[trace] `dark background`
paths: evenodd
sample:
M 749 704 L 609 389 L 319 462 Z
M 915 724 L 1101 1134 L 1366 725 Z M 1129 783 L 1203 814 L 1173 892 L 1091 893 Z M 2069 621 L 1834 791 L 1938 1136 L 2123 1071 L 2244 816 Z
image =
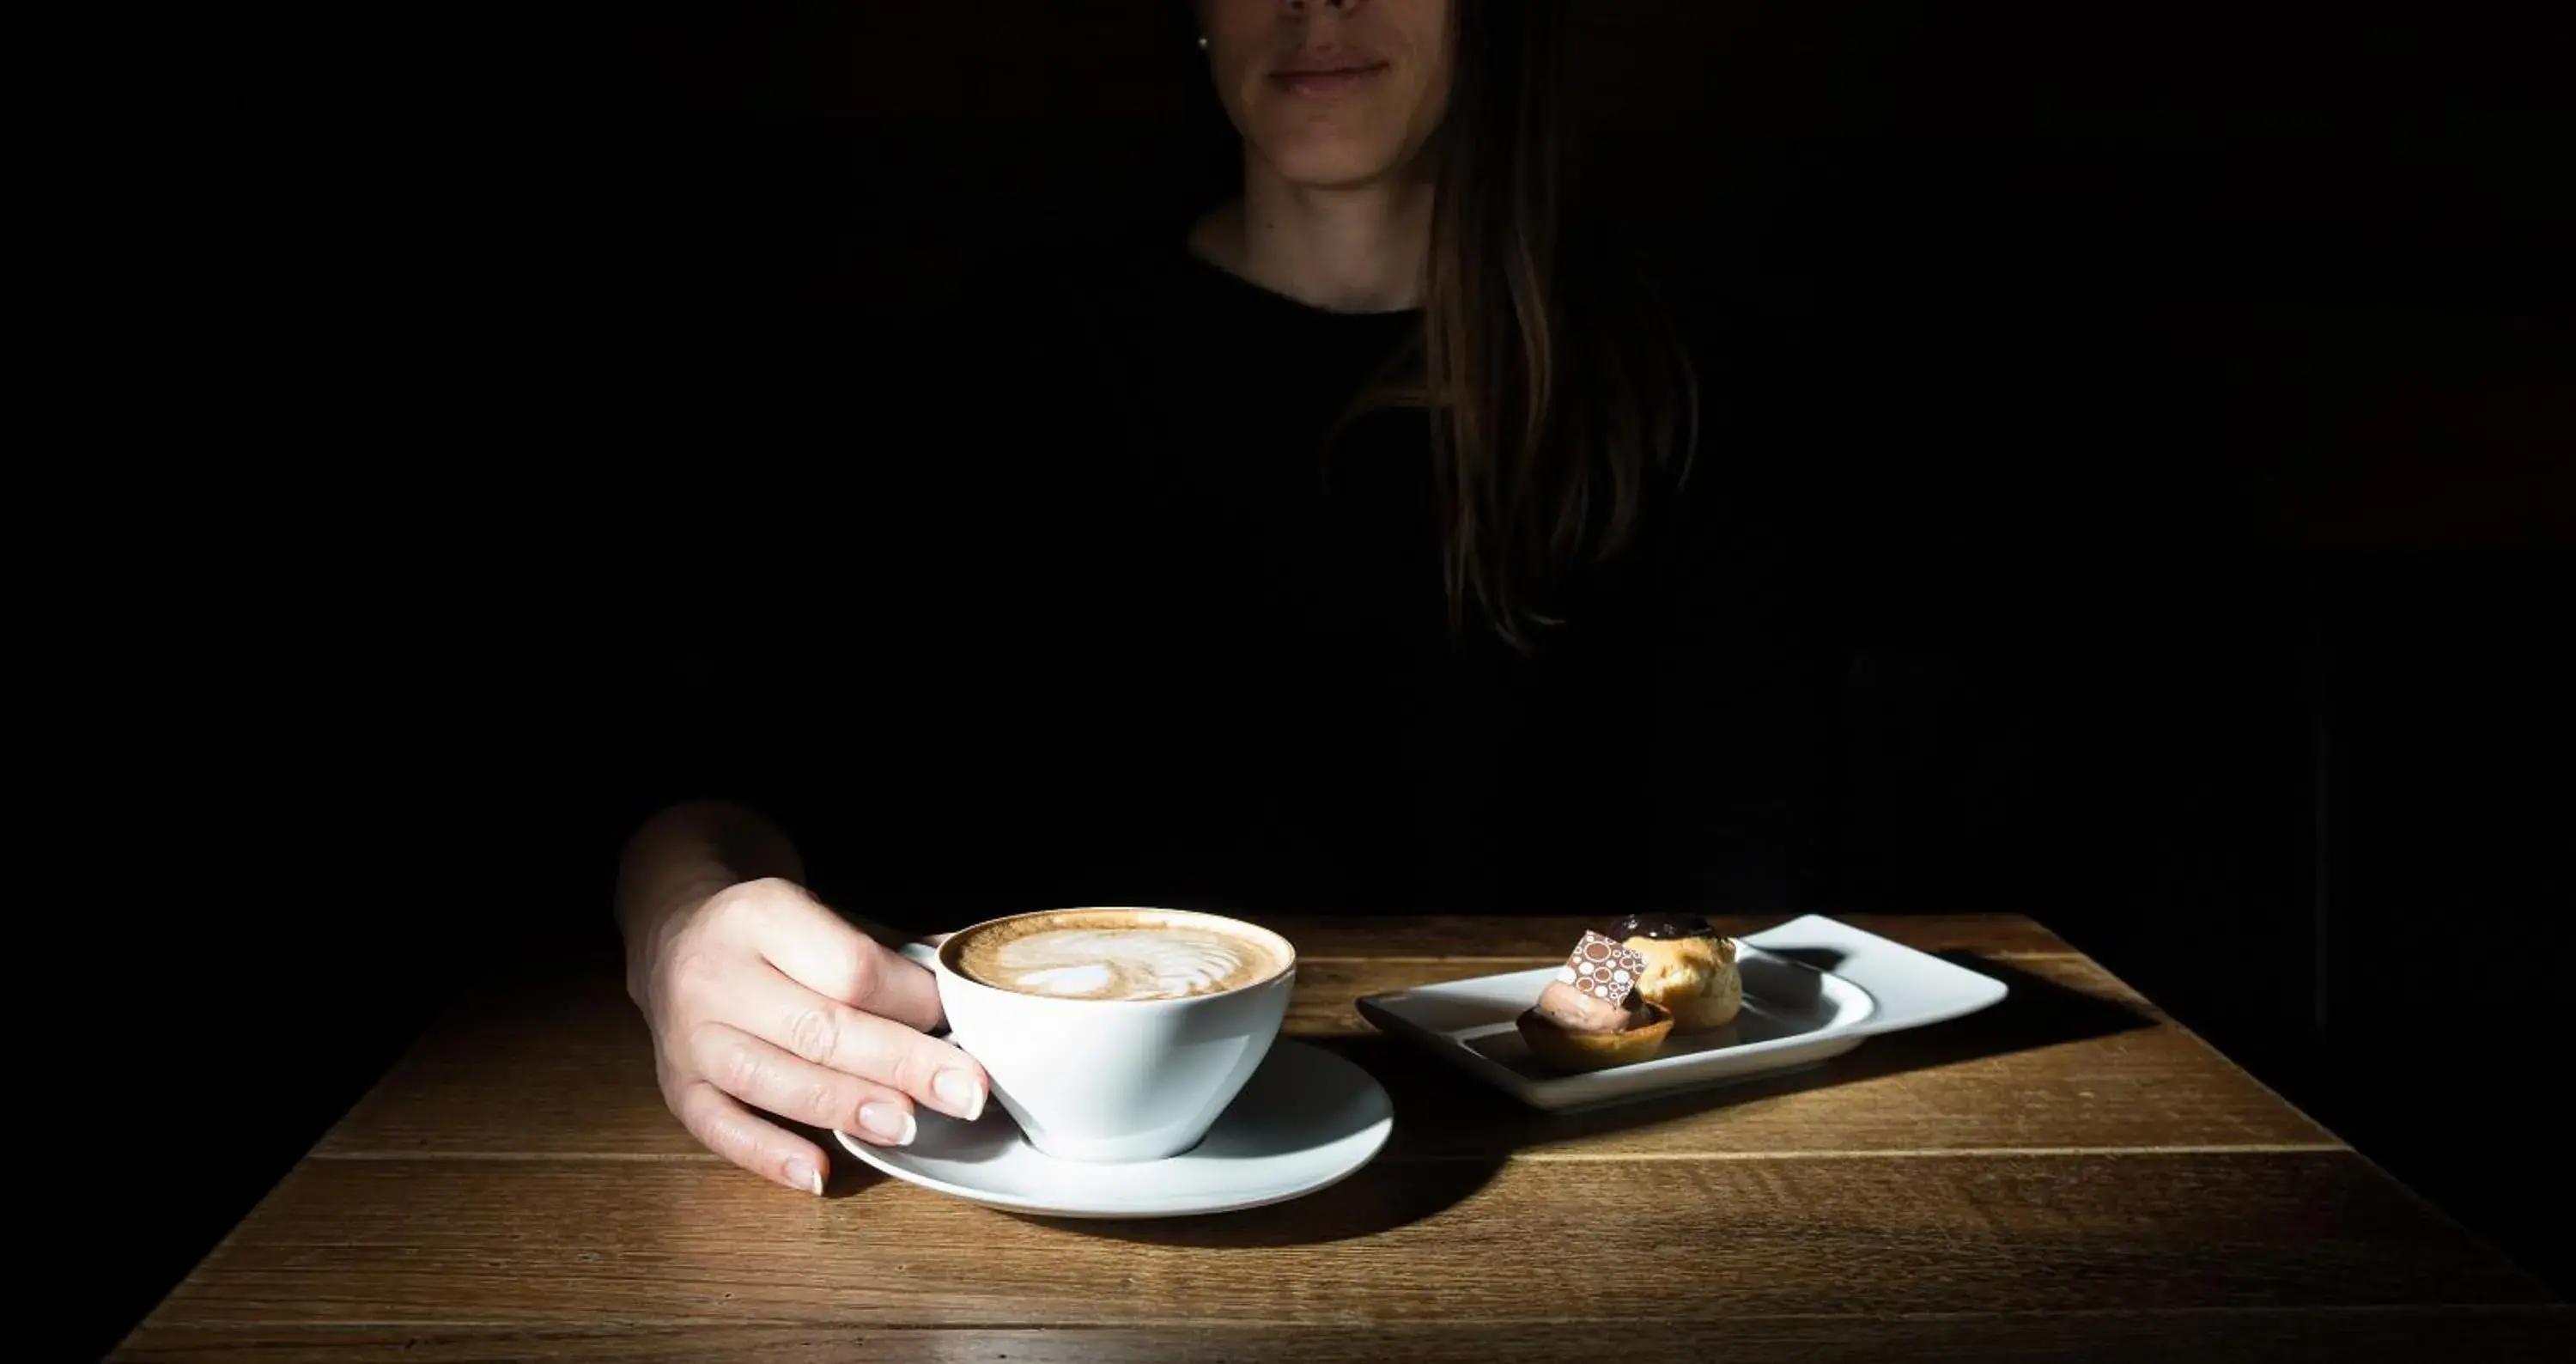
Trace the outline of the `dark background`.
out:
M 352 7 L 331 14 L 98 12 L 21 42 L 11 323 L 9 537 L 20 964 L 21 1129 L 65 1175 L 62 1241 L 107 1294 L 71 1324 L 100 1349 L 165 1291 L 389 1062 L 463 970 L 530 931 L 604 931 L 614 774 L 722 632 L 802 610 L 818 467 L 898 424 L 865 375 L 817 372 L 823 338 L 907 340 L 898 320 L 997 249 L 1045 247 L 1192 207 L 1207 98 L 1172 5 L 981 0 L 971 5 Z M 2066 5 L 1588 0 L 1577 9 L 1592 200 L 1719 287 L 1795 364 L 1830 452 L 1799 515 L 1848 657 L 1830 910 L 2004 910 L 2035 914 L 2525 1261 L 2568 1282 L 2569 1250 L 2534 1212 L 2562 1182 L 2536 1105 L 2570 1057 L 2556 1002 L 2569 953 L 2570 617 L 2576 617 L 2576 124 L 2561 77 L 2576 23 L 2457 4 Z M 779 429 L 786 394 L 843 383 L 852 395 L 845 432 Z

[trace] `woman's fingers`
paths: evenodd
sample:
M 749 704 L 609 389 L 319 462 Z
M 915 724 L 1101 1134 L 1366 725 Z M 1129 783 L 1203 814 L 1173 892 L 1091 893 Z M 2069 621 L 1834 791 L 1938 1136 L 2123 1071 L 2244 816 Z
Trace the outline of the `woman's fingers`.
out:
M 781 1117 L 874 1140 L 879 1144 L 902 1145 L 911 1142 L 917 1128 L 910 1099 L 892 1087 L 796 1056 L 761 1037 L 724 1023 L 708 1022 L 693 1031 L 690 1042 L 695 1070 L 727 1095 Z
M 732 887 L 698 906 L 686 927 L 660 946 L 645 1005 L 659 1048 L 665 1101 L 700 1143 L 736 1164 L 789 1187 L 819 1193 L 829 1164 L 819 1146 L 766 1117 L 832 1130 L 879 1145 L 908 1145 L 917 1134 L 916 1102 L 970 1121 L 981 1115 L 990 1088 L 980 1066 L 954 1046 L 924 1034 L 943 1020 L 931 972 L 874 940 L 789 882 L 770 880 Z
M 666 1101 L 689 1132 L 705 1147 L 752 1173 L 803 1192 L 821 1196 L 827 1164 L 817 1146 L 757 1117 L 703 1078 L 681 1081 L 674 1092 L 666 1093 Z
M 830 999 L 775 971 L 757 967 L 738 980 L 724 1015 L 727 1021 L 802 1060 L 898 1090 L 935 1109 L 969 1121 L 981 1116 L 987 1085 L 981 1067 L 952 1044 Z
M 880 944 L 801 891 L 761 896 L 751 902 L 750 927 L 752 947 L 766 960 L 791 979 L 824 996 L 922 1032 L 937 1026 L 943 1018 L 935 980 L 927 969 Z

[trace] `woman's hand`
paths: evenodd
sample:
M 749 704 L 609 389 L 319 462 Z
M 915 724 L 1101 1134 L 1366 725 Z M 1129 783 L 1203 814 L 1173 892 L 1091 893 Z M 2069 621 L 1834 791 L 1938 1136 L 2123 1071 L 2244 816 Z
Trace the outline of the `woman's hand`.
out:
M 935 982 L 929 971 L 854 928 L 791 881 L 771 878 L 737 883 L 662 916 L 630 949 L 629 987 L 651 1026 L 661 1093 L 673 1113 L 705 1147 L 764 1177 L 818 1195 L 829 1163 L 817 1145 L 753 1113 L 752 1108 L 882 1145 L 907 1145 L 914 1136 L 916 1103 L 969 1121 L 980 1115 L 990 1086 L 980 1067 L 955 1046 L 924 1034 L 942 1018 Z

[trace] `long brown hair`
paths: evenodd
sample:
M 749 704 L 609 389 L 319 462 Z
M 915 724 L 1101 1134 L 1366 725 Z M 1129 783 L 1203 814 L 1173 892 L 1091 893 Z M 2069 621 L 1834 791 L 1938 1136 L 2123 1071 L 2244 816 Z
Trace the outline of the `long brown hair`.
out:
M 1351 415 L 1393 404 L 1427 408 L 1451 630 L 1463 636 L 1471 608 L 1516 650 L 1533 651 L 1570 572 L 1620 555 L 1638 542 L 1656 486 L 1679 487 L 1699 436 L 1698 385 L 1686 351 L 1646 284 L 1569 214 L 1565 0 L 1453 0 L 1453 81 L 1446 115 L 1427 152 L 1435 184 L 1420 339 L 1383 384 L 1363 396 Z

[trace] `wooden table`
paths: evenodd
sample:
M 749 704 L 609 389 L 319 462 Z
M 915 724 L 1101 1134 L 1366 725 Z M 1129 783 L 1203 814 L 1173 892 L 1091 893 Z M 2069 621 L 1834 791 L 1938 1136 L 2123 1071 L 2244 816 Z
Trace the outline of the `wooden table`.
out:
M 2576 1311 L 2050 933 L 2020 918 L 1855 918 L 1850 921 L 2006 978 L 2014 993 L 1986 1014 L 1873 1042 L 1817 1071 L 1577 1118 L 1533 1113 L 1375 1034 L 1350 1005 L 1361 993 L 1555 961 L 1579 930 L 1573 921 L 1280 921 L 1304 957 L 1290 1030 L 1362 1062 L 1393 1094 L 1397 1131 L 1376 1163 L 1305 1200 L 1223 1217 L 1109 1224 L 1019 1219 L 881 1179 L 843 1155 L 824 1199 L 796 1196 L 704 1154 L 661 1108 L 641 1026 L 606 956 L 522 962 L 474 992 L 368 1094 L 121 1346 L 115 1358 L 974 1360 L 1559 1360 L 1610 1350 L 1636 1360 L 2015 1360 L 2576 1359 Z M 1551 1217 L 1580 1198 L 1621 1211 L 1629 1231 L 1608 1244 L 1568 1238 Z

